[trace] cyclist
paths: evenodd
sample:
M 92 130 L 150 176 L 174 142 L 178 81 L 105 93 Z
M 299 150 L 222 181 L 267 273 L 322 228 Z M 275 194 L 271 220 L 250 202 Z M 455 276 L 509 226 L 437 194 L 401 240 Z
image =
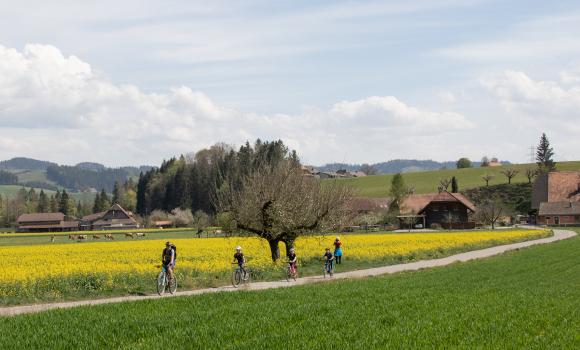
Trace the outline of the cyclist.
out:
M 245 263 L 246 262 L 241 246 L 238 246 L 235 248 L 236 252 L 234 255 L 234 259 L 232 263 L 232 264 L 236 264 L 237 263 L 240 269 L 243 273 L 243 278 L 245 279 L 246 278 L 246 274 Z
M 296 273 L 297 267 L 297 256 L 294 248 L 291 248 L 287 257 L 288 258 L 288 262 L 292 273 Z
M 342 242 L 341 242 L 339 237 L 336 237 L 336 238 L 333 244 L 335 248 L 334 253 L 336 264 L 341 264 L 342 250 Z
M 173 277 L 173 269 L 175 265 L 175 247 L 170 241 L 166 242 L 166 246 L 162 253 L 162 264 L 163 268 L 167 271 L 168 276 L 168 280 L 171 281 Z
M 329 274 L 331 273 L 333 269 L 334 257 L 330 250 L 330 248 L 326 248 L 325 253 L 323 256 L 323 258 L 325 262 L 325 267 Z

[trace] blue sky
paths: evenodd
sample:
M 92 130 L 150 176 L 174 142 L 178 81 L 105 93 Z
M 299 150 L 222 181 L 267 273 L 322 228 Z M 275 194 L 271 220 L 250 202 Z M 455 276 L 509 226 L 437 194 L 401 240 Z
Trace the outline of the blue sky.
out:
M 157 163 L 171 155 L 195 151 L 219 141 L 237 145 L 247 140 L 281 138 L 298 151 L 304 162 L 318 164 L 335 161 L 376 162 L 397 158 L 451 160 L 465 155 L 476 160 L 486 155 L 518 162 L 527 160 L 528 146 L 536 144 L 542 131 L 548 133 L 560 161 L 578 158 L 580 120 L 580 3 L 572 1 L 303 1 L 250 1 L 205 3 L 193 1 L 61 1 L 45 2 L 24 0 L 0 5 L 0 158 L 23 155 L 67 163 L 98 161 L 110 165 Z M 55 134 L 61 135 L 58 143 L 52 141 Z

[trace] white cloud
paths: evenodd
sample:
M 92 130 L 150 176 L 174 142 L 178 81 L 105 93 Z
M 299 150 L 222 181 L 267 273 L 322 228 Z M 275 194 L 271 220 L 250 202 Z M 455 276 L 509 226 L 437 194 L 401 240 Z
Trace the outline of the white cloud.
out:
M 56 47 L 45 45 L 28 45 L 21 51 L 0 46 L 0 131 L 5 136 L 0 144 L 0 154 L 3 158 L 19 155 L 25 155 L 63 162 L 74 162 L 84 160 L 98 161 L 114 165 L 148 163 L 157 164 L 162 158 L 206 147 L 218 141 L 237 144 L 256 138 L 269 139 L 280 138 L 296 149 L 309 161 L 320 162 L 336 160 L 336 154 L 348 148 L 350 155 L 358 161 L 381 160 L 385 157 L 368 151 L 373 148 L 388 147 L 407 142 L 411 145 L 416 137 L 441 137 L 446 133 L 473 127 L 472 123 L 460 114 L 452 112 L 433 112 L 408 105 L 393 96 L 370 97 L 355 101 L 338 102 L 328 110 L 309 109 L 295 115 L 280 114 L 264 115 L 243 112 L 217 105 L 204 93 L 185 87 L 174 88 L 164 93 L 146 93 L 136 86 L 114 84 L 104 76 L 94 72 L 89 64 L 74 56 L 65 56 Z
M 505 71 L 500 77 L 485 78 L 481 80 L 482 85 L 489 91 L 496 96 L 505 108 L 509 111 L 519 111 L 524 113 L 531 118 L 544 118 L 548 117 L 553 120 L 555 118 L 564 121 L 568 121 L 576 123 L 580 122 L 580 84 L 567 87 L 563 86 L 556 81 L 536 81 L 523 72 L 515 71 Z

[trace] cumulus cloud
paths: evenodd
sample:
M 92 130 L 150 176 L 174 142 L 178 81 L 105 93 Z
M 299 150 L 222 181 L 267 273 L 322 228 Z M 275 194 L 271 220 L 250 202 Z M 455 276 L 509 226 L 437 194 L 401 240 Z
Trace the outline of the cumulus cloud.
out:
M 576 123 L 580 122 L 580 116 L 577 114 L 580 109 L 580 84 L 578 84 L 567 87 L 556 81 L 544 81 L 534 80 L 523 72 L 510 70 L 497 77 L 485 78 L 481 80 L 482 85 L 496 97 L 508 111 L 520 111 L 532 118 L 544 118 L 559 119 L 563 121 L 573 121 Z
M 335 155 L 348 149 L 351 156 L 370 161 L 369 147 L 383 147 L 390 144 L 390 135 L 430 136 L 437 137 L 445 133 L 470 128 L 474 125 L 462 115 L 454 112 L 434 112 L 411 106 L 392 96 L 374 96 L 355 101 L 338 102 L 327 110 L 312 108 L 294 115 L 284 114 L 265 115 L 243 112 L 218 105 L 202 92 L 183 86 L 161 93 L 146 93 L 136 86 L 116 84 L 93 70 L 89 64 L 74 56 L 67 56 L 53 46 L 35 44 L 27 46 L 21 51 L 0 46 L 0 129 L 4 137 L 0 145 L 2 157 L 25 155 L 66 162 L 85 160 L 99 161 L 112 165 L 147 163 L 157 164 L 162 158 L 199 149 L 220 141 L 236 144 L 257 138 L 268 139 L 280 138 L 303 154 L 305 158 L 318 162 L 337 160 Z

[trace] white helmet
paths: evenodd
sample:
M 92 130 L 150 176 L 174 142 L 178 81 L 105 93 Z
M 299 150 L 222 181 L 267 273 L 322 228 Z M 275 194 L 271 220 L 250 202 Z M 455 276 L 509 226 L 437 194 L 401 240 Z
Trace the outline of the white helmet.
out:
M 241 251 L 242 249 L 242 247 L 241 246 L 238 246 L 235 248 L 237 251 Z
M 340 239 L 337 235 L 336 240 L 340 240 Z
M 294 252 L 295 250 L 295 248 L 290 248 L 290 252 Z

